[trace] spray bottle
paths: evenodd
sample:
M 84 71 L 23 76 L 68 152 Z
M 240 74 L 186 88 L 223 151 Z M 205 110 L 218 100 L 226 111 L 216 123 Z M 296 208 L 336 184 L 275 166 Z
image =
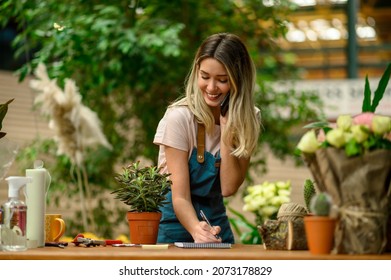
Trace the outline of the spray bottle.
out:
M 28 183 L 32 181 L 31 177 L 14 176 L 10 176 L 5 179 L 8 183 L 9 187 L 8 196 L 8 201 L 3 204 L 3 224 L 1 228 L 2 242 L 2 249 L 9 251 L 22 251 L 27 250 L 26 223 L 27 211 L 27 207 L 23 201 L 19 199 L 19 190 L 23 187 Z

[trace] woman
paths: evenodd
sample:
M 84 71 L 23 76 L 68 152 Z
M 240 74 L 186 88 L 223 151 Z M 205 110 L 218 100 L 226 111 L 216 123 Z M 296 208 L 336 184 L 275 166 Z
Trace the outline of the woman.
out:
M 251 156 L 255 149 L 260 131 L 259 111 L 254 105 L 253 95 L 255 82 L 255 67 L 244 44 L 236 35 L 225 33 L 211 35 L 202 43 L 197 52 L 190 72 L 186 82 L 186 96 L 169 106 L 158 126 L 154 141 L 159 147 L 159 164 L 164 172 L 171 173 L 172 186 L 167 203 L 161 210 L 163 214 L 160 224 L 158 242 L 169 243 L 180 241 L 201 243 L 220 242 L 235 243 L 222 198 L 235 194 L 244 180 Z M 227 113 L 222 116 L 220 103 L 229 95 L 229 105 Z M 212 227 L 201 218 L 200 210 L 205 213 Z

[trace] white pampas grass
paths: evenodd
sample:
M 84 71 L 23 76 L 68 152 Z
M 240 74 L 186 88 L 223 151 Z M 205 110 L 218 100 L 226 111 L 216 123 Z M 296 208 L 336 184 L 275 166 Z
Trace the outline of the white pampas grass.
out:
M 35 97 L 34 103 L 39 105 L 42 114 L 50 118 L 49 126 L 55 133 L 55 139 L 58 144 L 58 154 L 62 154 L 68 156 L 74 164 L 80 166 L 84 161 L 83 152 L 87 147 L 94 147 L 98 145 L 102 145 L 108 149 L 112 148 L 101 130 L 101 124 L 97 114 L 81 103 L 82 98 L 73 80 L 67 79 L 65 82 L 64 91 L 58 86 L 55 79 L 51 80 L 48 76 L 45 65 L 40 63 L 35 71 L 36 79 L 30 81 L 30 87 L 39 94 Z
M 69 79 L 65 80 L 64 91 L 58 86 L 55 79 L 51 80 L 48 75 L 45 65 L 40 63 L 34 72 L 36 79 L 31 80 L 30 87 L 38 93 L 34 100 L 34 104 L 39 105 L 42 114 L 49 117 L 49 127 L 53 130 L 55 134 L 54 138 L 58 145 L 57 154 L 68 156 L 73 164 L 72 168 L 76 173 L 76 180 L 79 190 L 80 199 L 82 210 L 82 219 L 84 227 L 84 231 L 89 231 L 94 232 L 94 227 L 92 209 L 90 205 L 92 199 L 88 181 L 87 172 L 84 163 L 84 152 L 87 147 L 94 147 L 101 145 L 109 149 L 112 148 L 101 130 L 101 124 L 97 114 L 81 103 L 82 98 L 73 80 Z M 88 223 L 87 215 L 92 224 L 91 227 Z M 84 185 L 87 199 L 84 198 Z

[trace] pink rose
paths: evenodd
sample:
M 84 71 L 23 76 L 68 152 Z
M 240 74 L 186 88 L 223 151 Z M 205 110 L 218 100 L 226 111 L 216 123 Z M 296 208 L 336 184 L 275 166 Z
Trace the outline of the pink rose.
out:
M 366 112 L 359 114 L 353 117 L 353 123 L 357 125 L 364 125 L 368 127 L 369 128 L 371 128 L 372 120 L 375 114 L 371 112 Z

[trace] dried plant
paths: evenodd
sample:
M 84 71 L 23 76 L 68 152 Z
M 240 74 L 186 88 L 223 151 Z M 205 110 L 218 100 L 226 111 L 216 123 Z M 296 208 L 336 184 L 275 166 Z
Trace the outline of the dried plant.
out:
M 30 80 L 30 87 L 37 92 L 37 96 L 35 97 L 34 104 L 38 105 L 43 115 L 49 117 L 49 128 L 54 131 L 54 138 L 58 145 L 57 154 L 69 157 L 74 169 L 76 173 L 76 179 L 79 189 L 79 193 L 82 206 L 83 223 L 85 228 L 88 229 L 87 215 L 92 222 L 92 208 L 85 205 L 86 201 L 83 189 L 83 183 L 86 190 L 87 202 L 91 203 L 91 198 L 86 169 L 84 163 L 84 155 L 86 148 L 101 145 L 109 149 L 112 148 L 101 129 L 101 124 L 97 114 L 81 103 L 82 98 L 73 80 L 69 79 L 65 80 L 64 91 L 57 84 L 56 79 L 50 79 L 47 72 L 45 65 L 40 63 L 34 72 L 36 79 Z
M 111 145 L 109 144 L 100 127 L 101 125 L 96 113 L 81 103 L 82 98 L 73 80 L 67 79 L 65 83 L 64 91 L 58 86 L 55 79 L 51 80 L 48 75 L 44 64 L 39 64 L 35 72 L 36 79 L 30 81 L 30 87 L 35 90 L 38 94 L 35 98 L 34 103 L 39 105 L 42 114 L 50 118 L 49 127 L 55 132 L 55 138 L 58 143 L 58 154 L 62 154 L 68 156 L 74 164 L 79 165 L 83 164 L 83 151 L 88 147 L 93 147 L 100 144 L 111 150 Z

